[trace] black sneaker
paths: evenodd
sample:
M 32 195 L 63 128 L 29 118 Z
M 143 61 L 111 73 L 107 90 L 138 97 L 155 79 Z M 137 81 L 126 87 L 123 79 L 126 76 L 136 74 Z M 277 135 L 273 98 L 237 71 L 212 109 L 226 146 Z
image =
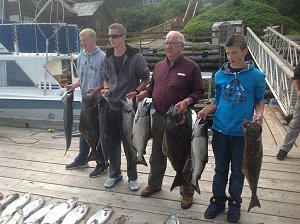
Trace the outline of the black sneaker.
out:
M 79 164 L 75 161 L 73 161 L 73 162 L 65 166 L 66 171 L 67 170 L 71 170 L 80 168 L 84 168 L 88 166 L 88 164 L 87 163 L 83 164 Z
M 107 172 L 107 168 L 105 167 L 97 168 L 96 166 L 95 170 L 92 171 L 89 175 L 90 178 L 94 178 L 98 177 Z
M 231 223 L 237 223 L 239 221 L 240 217 L 240 206 L 241 206 L 239 202 L 235 201 L 229 201 L 228 205 L 229 205 L 227 216 L 227 221 Z
M 281 149 L 280 149 L 276 157 L 277 157 L 278 160 L 284 160 L 287 156 L 288 153 L 285 151 Z
M 210 202 L 210 203 L 204 214 L 204 217 L 207 219 L 212 219 L 216 217 L 217 215 L 225 210 L 225 204 L 226 200 L 224 201 L 218 198 L 211 197 Z

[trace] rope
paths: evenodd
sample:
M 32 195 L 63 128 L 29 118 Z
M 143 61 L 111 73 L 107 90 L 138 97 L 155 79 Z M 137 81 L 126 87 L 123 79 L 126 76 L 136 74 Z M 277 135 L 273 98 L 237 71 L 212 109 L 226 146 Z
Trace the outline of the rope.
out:
M 36 138 L 35 138 L 32 136 L 38 133 L 41 133 L 39 132 L 35 132 L 30 135 L 31 139 L 33 139 L 36 141 L 28 142 L 18 142 L 9 137 L 4 136 L 0 136 L 0 138 L 4 138 L 7 139 L 16 144 L 35 144 L 39 142 L 41 140 Z

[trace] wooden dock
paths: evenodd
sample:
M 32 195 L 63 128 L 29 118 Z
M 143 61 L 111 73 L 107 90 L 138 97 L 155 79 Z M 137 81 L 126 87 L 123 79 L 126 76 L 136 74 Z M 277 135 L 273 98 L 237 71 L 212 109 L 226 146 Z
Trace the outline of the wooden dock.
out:
M 128 179 L 126 175 L 126 163 L 125 156 L 122 157 L 122 168 L 124 180 L 110 190 L 105 189 L 103 185 L 108 177 L 107 173 L 97 178 L 89 178 L 88 175 L 96 165 L 90 161 L 89 168 L 77 170 L 65 170 L 65 165 L 73 161 L 78 151 L 79 138 L 73 138 L 71 148 L 64 158 L 65 138 L 54 139 L 53 136 L 57 135 L 59 131 L 54 130 L 54 133 L 49 133 L 47 129 L 19 128 L 0 126 L 0 191 L 5 195 L 12 193 L 21 193 L 30 192 L 33 199 L 41 196 L 45 197 L 46 203 L 65 200 L 75 196 L 79 198 L 79 204 L 88 203 L 91 207 L 85 219 L 89 218 L 97 211 L 106 206 L 112 206 L 113 213 L 107 224 L 163 224 L 165 219 L 171 214 L 176 214 L 180 219 L 180 223 L 186 224 L 207 223 L 211 222 L 220 223 L 226 223 L 226 212 L 222 213 L 213 220 L 205 220 L 203 214 L 207 207 L 211 194 L 212 180 L 214 172 L 214 160 L 210 143 L 209 148 L 209 162 L 206 167 L 199 184 L 201 191 L 201 195 L 195 193 L 193 206 L 185 211 L 179 207 L 181 199 L 178 187 L 170 193 L 170 186 L 173 181 L 175 173 L 170 165 L 168 165 L 163 184 L 162 191 L 148 198 L 140 198 L 140 192 L 147 184 L 149 168 L 138 164 L 138 180 L 141 186 L 139 192 L 130 192 L 128 188 Z M 242 213 L 240 223 L 300 223 L 300 139 L 284 161 L 277 161 L 276 155 L 285 135 L 287 126 L 280 114 L 277 106 L 266 105 L 263 129 L 263 138 L 264 152 L 263 163 L 259 183 L 258 194 L 261 204 L 261 208 L 254 208 L 247 214 L 247 210 L 251 193 L 246 179 L 243 194 Z M 148 160 L 151 149 L 151 141 L 148 143 L 146 160 Z

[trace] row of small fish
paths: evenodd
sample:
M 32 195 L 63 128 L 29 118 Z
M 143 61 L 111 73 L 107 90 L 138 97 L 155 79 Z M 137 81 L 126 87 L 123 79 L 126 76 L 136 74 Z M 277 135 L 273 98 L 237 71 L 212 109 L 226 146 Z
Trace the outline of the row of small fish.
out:
M 85 217 L 89 210 L 90 205 L 84 204 L 76 206 L 78 199 L 74 197 L 70 199 L 65 202 L 59 203 L 53 203 L 49 204 L 44 207 L 43 206 L 45 202 L 44 198 L 38 198 L 31 202 L 29 202 L 31 197 L 30 193 L 23 194 L 20 198 L 18 193 L 9 195 L 0 201 L 0 212 L 2 211 L 0 218 L 0 224 L 20 224 L 24 223 L 31 224 L 52 224 L 56 223 L 67 224 L 77 224 Z M 99 223 L 104 223 L 108 220 L 112 213 L 112 208 L 107 207 L 100 210 L 92 216 L 85 222 L 86 224 Z

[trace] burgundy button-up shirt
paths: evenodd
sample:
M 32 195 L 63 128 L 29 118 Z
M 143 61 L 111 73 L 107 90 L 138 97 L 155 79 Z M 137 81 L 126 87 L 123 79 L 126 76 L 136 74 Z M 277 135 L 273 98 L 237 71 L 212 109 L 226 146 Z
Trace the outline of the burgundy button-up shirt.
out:
M 202 79 L 200 69 L 196 63 L 182 55 L 177 59 L 171 68 L 168 58 L 157 63 L 154 69 L 150 83 L 146 90 L 151 97 L 155 108 L 160 114 L 165 114 L 171 105 L 174 105 L 179 102 L 189 97 L 192 98 L 194 103 L 203 98 L 204 91 L 202 83 Z

